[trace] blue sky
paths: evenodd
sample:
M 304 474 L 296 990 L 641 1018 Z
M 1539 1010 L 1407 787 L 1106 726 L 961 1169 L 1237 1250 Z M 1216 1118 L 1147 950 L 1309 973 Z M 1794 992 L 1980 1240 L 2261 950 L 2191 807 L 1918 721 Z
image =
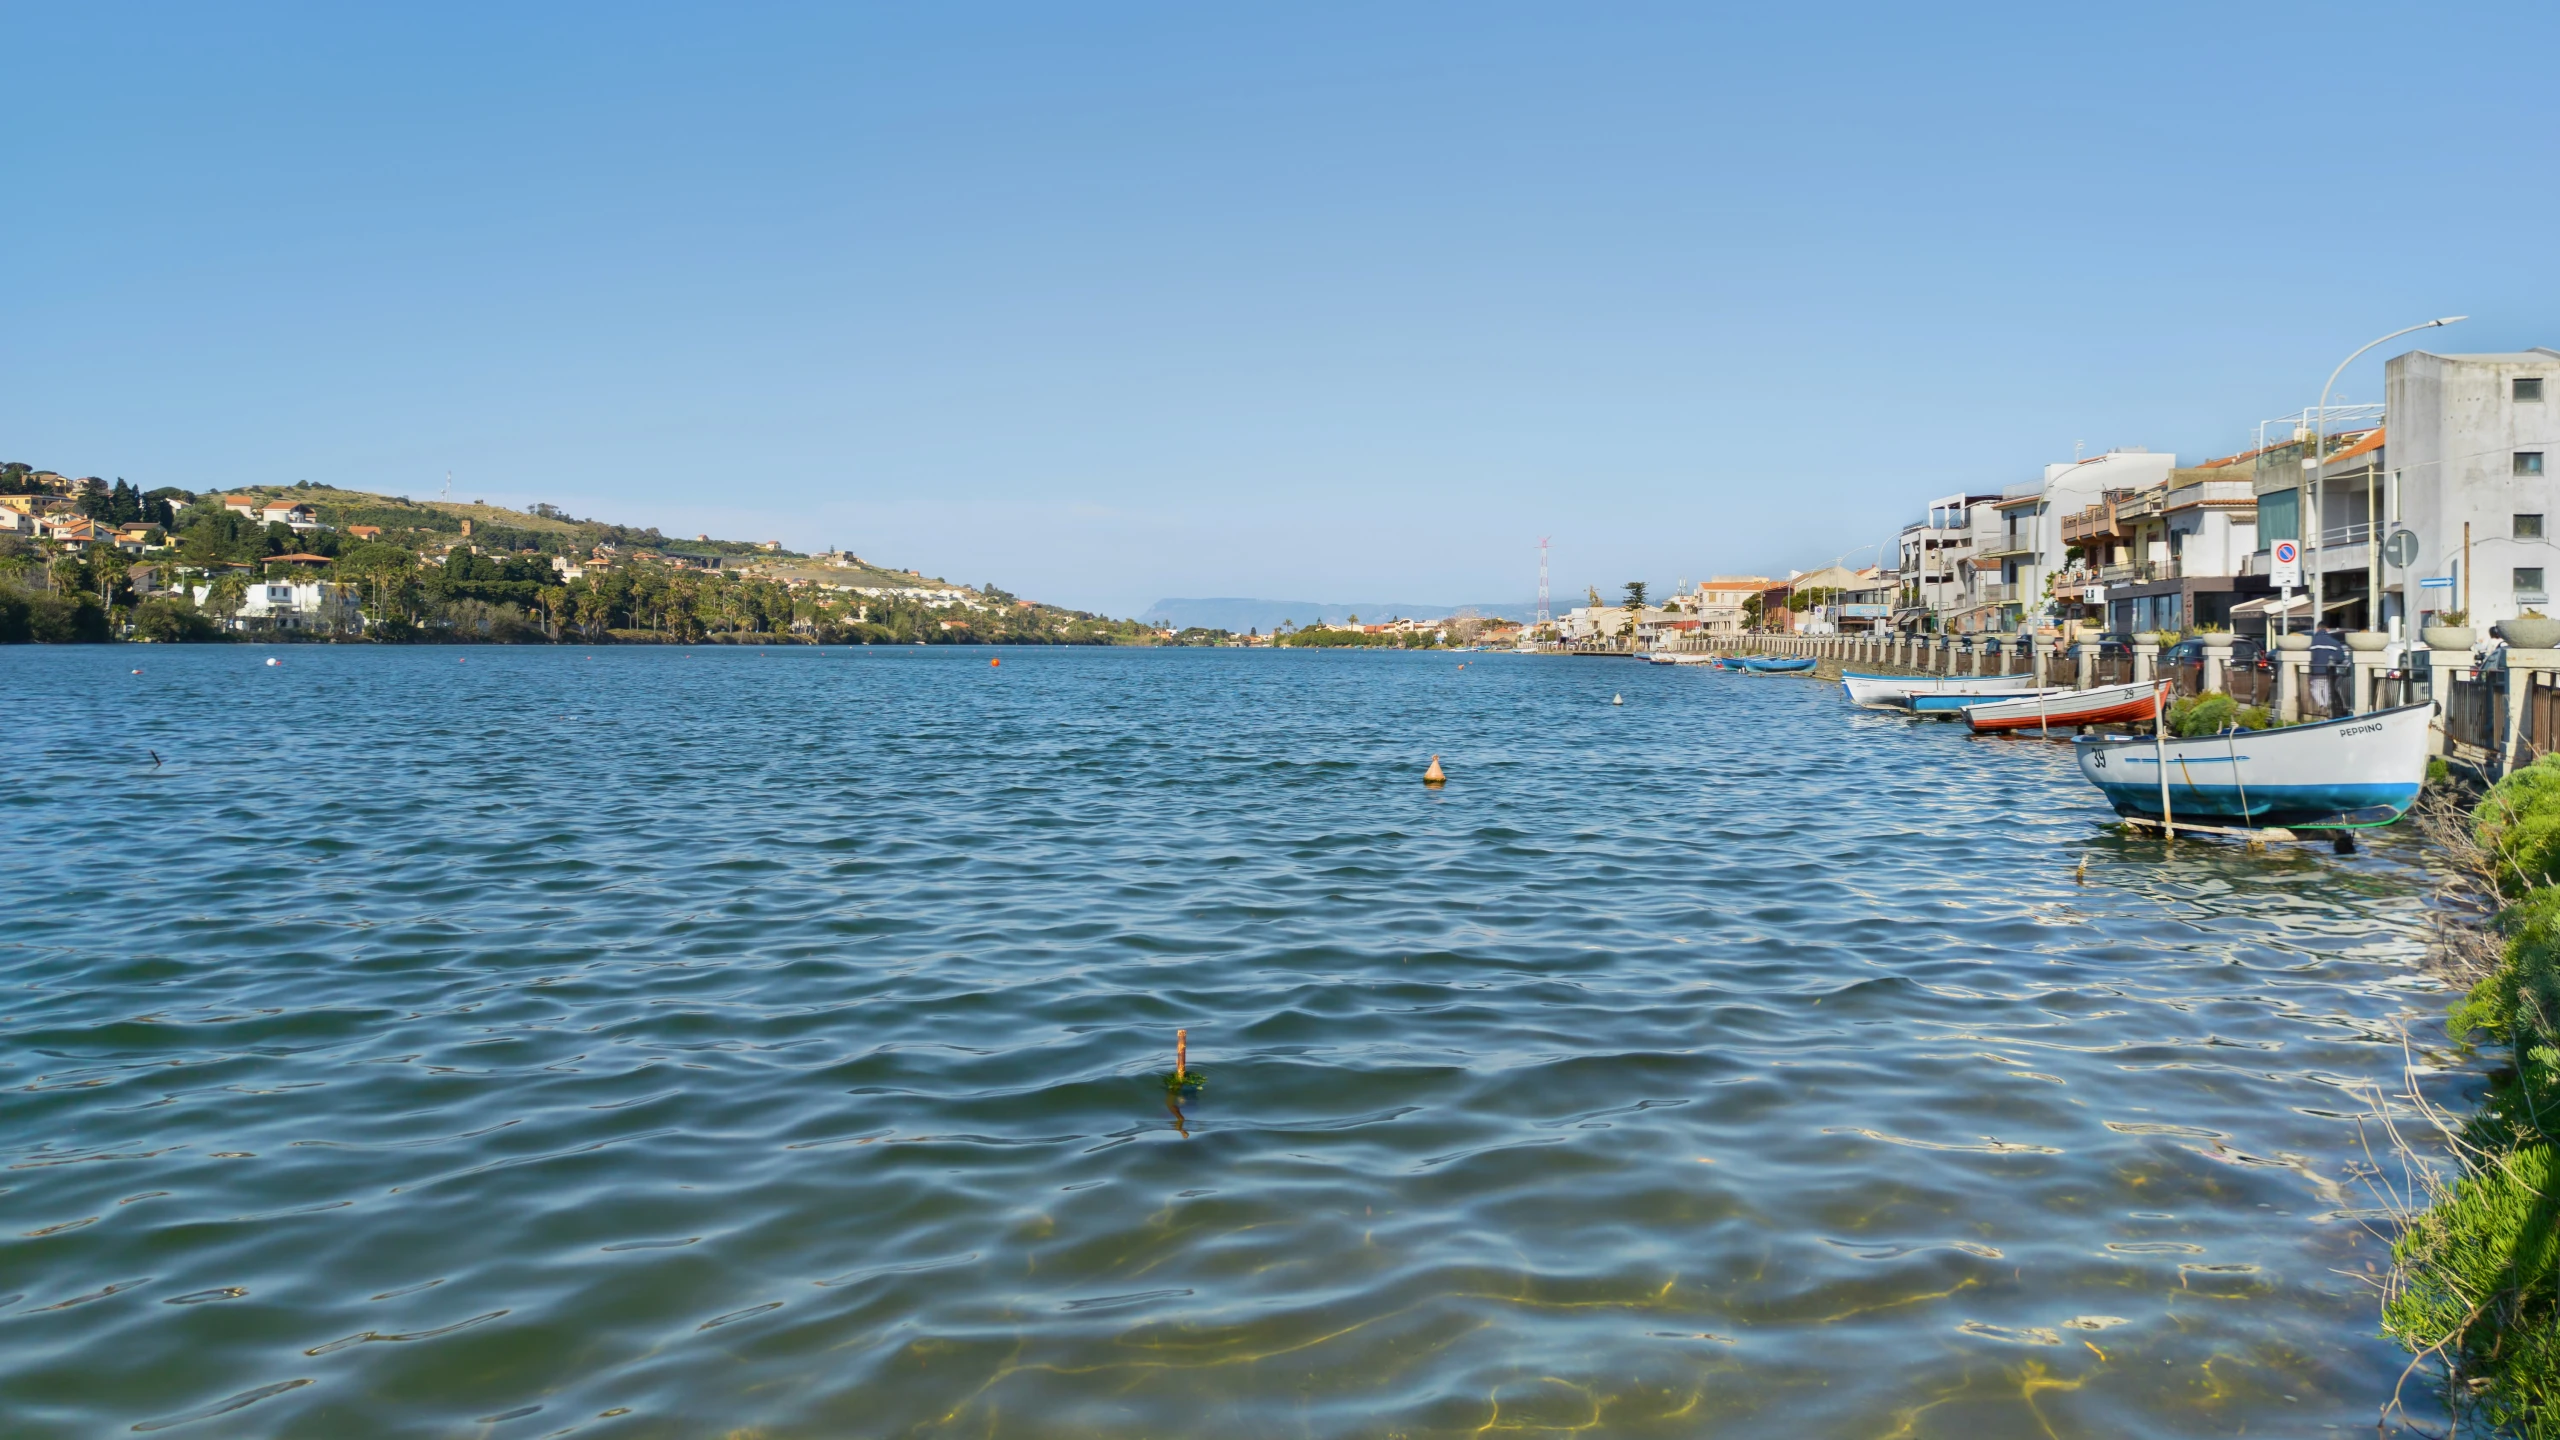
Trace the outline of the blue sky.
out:
M 306 479 L 407 493 L 561 504 L 582 515 L 820 546 L 1119 614 L 1172 594 L 1486 602 L 1530 593 L 1537 536 L 1554 535 L 1557 589 L 1816 564 L 1877 543 L 1938 493 L 2019 482 L 2082 443 L 2222 454 L 2315 394 L 2336 359 L 2374 335 L 2437 314 L 2472 314 L 2437 349 L 2560 344 L 2551 91 L 2560 6 L 1829 7 L 1097 6 L 9 6 L 0 23 L 18 94 L 1 129 L 0 458 L 191 488 Z M 2382 352 L 2347 375 L 2348 396 L 2378 401 Z

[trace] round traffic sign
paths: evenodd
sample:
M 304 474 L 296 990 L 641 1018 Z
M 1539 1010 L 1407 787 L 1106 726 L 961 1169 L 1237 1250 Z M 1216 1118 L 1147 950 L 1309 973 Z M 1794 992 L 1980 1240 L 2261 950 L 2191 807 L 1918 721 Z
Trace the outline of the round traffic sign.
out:
M 2385 539 L 2382 548 L 2382 556 L 2393 568 L 2407 568 L 2417 560 L 2420 548 L 2418 538 L 2412 530 L 2402 529 L 2394 532 Z
M 2299 554 L 2297 542 L 2290 540 L 2278 540 L 2273 543 L 2272 556 L 2274 563 L 2278 565 L 2290 565 L 2298 562 Z

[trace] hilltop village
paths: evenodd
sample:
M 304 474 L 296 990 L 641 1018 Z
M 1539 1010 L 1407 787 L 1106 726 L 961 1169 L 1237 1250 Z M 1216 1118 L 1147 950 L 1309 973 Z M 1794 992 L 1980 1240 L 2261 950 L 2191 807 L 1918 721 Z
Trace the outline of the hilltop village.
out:
M 968 586 L 873 564 L 848 552 L 799 554 L 774 541 L 672 540 L 653 530 L 574 518 L 548 504 L 521 511 L 474 502 L 428 501 L 306 484 L 203 493 L 70 476 L 14 462 L 0 467 L 0 640 L 47 641 L 270 639 L 493 642 L 1162 644 L 1183 638 L 1136 624 L 1021 599 L 992 584 Z

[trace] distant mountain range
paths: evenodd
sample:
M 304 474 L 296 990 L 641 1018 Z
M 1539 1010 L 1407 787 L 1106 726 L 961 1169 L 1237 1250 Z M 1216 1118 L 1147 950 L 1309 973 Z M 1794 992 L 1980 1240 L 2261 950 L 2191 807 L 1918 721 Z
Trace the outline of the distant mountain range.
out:
M 1141 612 L 1142 620 L 1165 627 L 1217 629 L 1240 633 L 1250 630 L 1271 631 L 1285 621 L 1300 627 L 1316 622 L 1341 623 L 1356 615 L 1365 622 L 1376 623 L 1393 618 L 1442 619 L 1468 609 L 1482 617 L 1524 621 L 1534 617 L 1534 601 L 1485 603 L 1466 606 L 1428 605 L 1399 602 L 1342 602 L 1286 601 L 1251 598 L 1170 598 L 1160 600 Z

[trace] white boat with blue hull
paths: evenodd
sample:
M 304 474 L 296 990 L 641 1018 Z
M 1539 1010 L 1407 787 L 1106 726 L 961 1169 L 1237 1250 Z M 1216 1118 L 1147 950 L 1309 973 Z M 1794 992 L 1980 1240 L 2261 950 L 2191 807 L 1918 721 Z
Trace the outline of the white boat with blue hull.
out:
M 2262 731 L 2239 730 L 2197 739 L 2113 736 L 2080 738 L 2074 748 L 2082 774 L 2102 790 L 2118 814 L 2145 821 L 2252 828 L 2331 829 L 2385 825 L 2397 820 L 2413 805 L 2425 781 L 2432 704 L 2421 703 L 2332 720 Z M 2162 810 L 2164 763 L 2168 814 Z
M 2017 694 L 2033 688 L 2034 676 L 2024 673 L 2006 676 L 1890 676 L 1844 673 L 1842 683 L 1850 702 L 1863 707 L 1907 708 L 1914 695 L 1943 695 L 1973 697 Z
M 2031 703 L 2039 697 L 2053 699 L 2078 693 L 2068 687 L 2049 687 L 2041 691 L 2025 688 L 1986 695 L 1968 692 L 1942 693 L 1915 693 L 1905 703 L 1914 713 L 1952 716 L 1976 706 L 1994 702 L 2011 703 L 2023 700 Z

